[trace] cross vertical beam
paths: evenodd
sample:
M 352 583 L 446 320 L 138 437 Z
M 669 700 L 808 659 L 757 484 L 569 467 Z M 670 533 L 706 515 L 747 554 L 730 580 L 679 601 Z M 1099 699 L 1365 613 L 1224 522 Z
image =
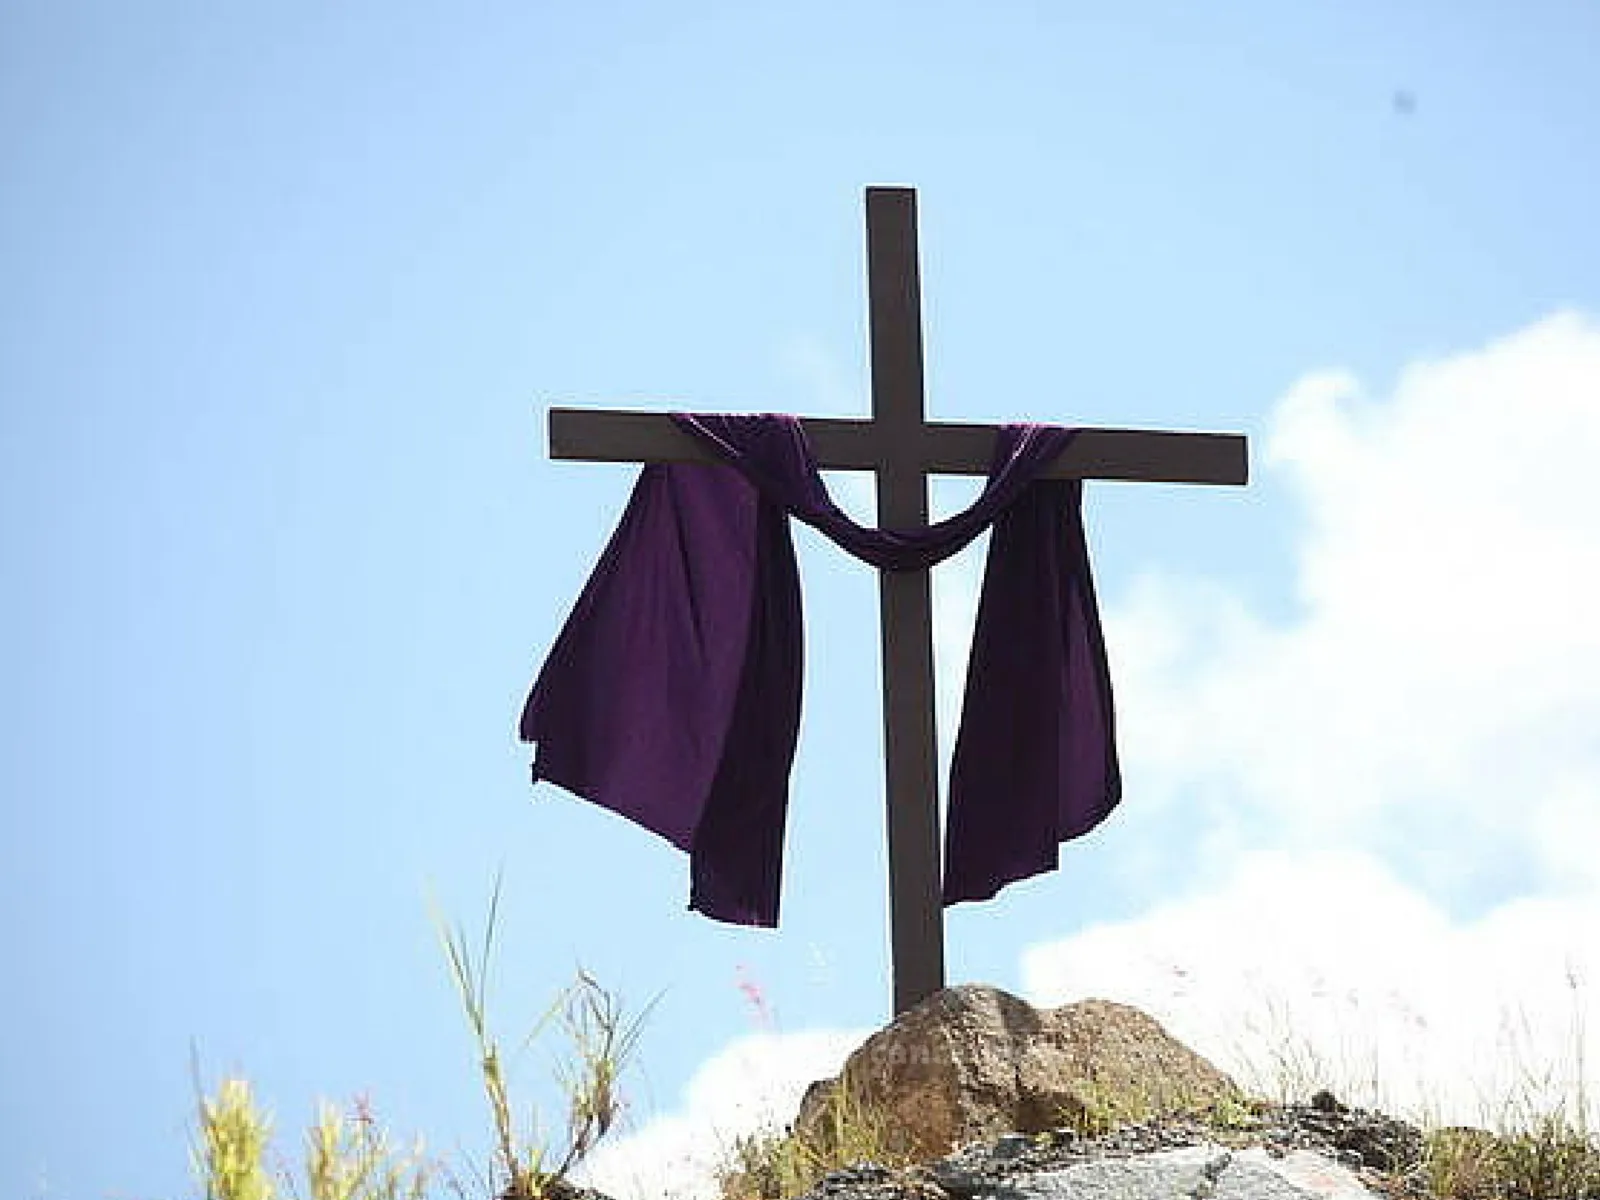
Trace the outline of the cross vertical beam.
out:
M 890 922 L 894 1013 L 904 1012 L 944 986 L 944 969 L 930 572 L 925 570 L 879 572 Z M 910 531 L 928 525 L 923 368 L 915 192 L 911 189 L 868 188 L 866 198 L 872 410 L 881 453 L 876 470 L 878 527 Z

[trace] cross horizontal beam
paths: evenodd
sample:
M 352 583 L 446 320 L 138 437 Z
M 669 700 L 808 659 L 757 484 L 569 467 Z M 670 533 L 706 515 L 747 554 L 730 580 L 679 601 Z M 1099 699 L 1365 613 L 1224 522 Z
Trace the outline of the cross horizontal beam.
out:
M 1089 428 L 1081 430 L 1042 476 L 1048 477 L 1200 484 L 1241 485 L 1248 481 L 1247 440 L 1243 435 Z M 676 426 L 666 413 L 550 408 L 548 421 L 549 451 L 551 459 L 617 462 L 715 462 L 717 458 Z M 889 456 L 888 438 L 893 437 L 897 456 L 906 454 L 906 433 L 886 430 L 868 420 L 801 418 L 801 423 L 821 468 L 833 470 L 876 470 Z M 997 429 L 994 425 L 932 422 L 925 425 L 918 454 L 924 471 L 941 474 L 985 475 L 989 471 Z

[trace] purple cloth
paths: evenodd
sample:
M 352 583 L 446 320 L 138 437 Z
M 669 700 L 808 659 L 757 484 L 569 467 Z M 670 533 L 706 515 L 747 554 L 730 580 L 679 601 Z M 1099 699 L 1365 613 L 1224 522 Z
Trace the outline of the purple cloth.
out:
M 1059 842 L 1092 830 L 1121 798 L 1109 676 L 1082 526 L 1081 481 L 1038 479 L 1075 431 L 1027 424 L 1002 427 L 985 489 L 969 509 L 927 529 L 907 532 L 865 529 L 847 518 L 829 499 L 799 422 L 787 416 L 674 415 L 674 420 L 727 463 L 646 465 L 621 521 L 549 654 L 522 713 L 521 739 L 537 744 L 532 778 L 547 780 L 650 829 L 691 854 L 691 907 L 713 918 L 748 925 L 776 926 L 789 775 L 798 734 L 803 653 L 799 580 L 786 517 L 794 515 L 861 559 L 888 570 L 925 569 L 959 551 L 993 523 L 950 781 L 943 902 L 988 899 L 1007 884 L 1057 867 Z

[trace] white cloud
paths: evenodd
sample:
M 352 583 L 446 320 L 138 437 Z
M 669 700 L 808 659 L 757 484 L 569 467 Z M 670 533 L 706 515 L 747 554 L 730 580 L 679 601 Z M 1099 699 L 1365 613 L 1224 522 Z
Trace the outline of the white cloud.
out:
M 1096 991 L 1146 1005 L 1225 1060 L 1241 1062 L 1218 1041 L 1243 1036 L 1279 1006 L 1285 1036 L 1359 1086 L 1379 1064 L 1379 1090 L 1401 1105 L 1430 1099 L 1463 1119 L 1476 1115 L 1474 1084 L 1503 1099 L 1514 1067 L 1573 1080 L 1574 1018 L 1600 1029 L 1600 625 L 1600 503 L 1592 484 L 1600 454 L 1600 326 L 1562 313 L 1471 353 L 1412 366 L 1381 402 L 1341 372 L 1307 376 L 1277 404 L 1264 456 L 1304 500 L 1306 531 L 1297 553 L 1298 613 L 1275 624 L 1220 585 L 1148 574 L 1105 617 L 1116 672 L 1122 752 L 1141 821 L 1199 807 L 1209 865 L 1190 898 L 1134 922 L 1094 930 L 1028 953 L 1026 977 L 1042 999 Z M 1589 1048 L 1589 1090 L 1600 1093 L 1599 1056 Z M 1526 1021 L 1514 1046 L 1501 1026 Z
M 580 1181 L 620 1200 L 655 1200 L 715 1196 L 714 1171 L 739 1137 L 763 1129 L 781 1129 L 794 1118 L 804 1091 L 811 1082 L 837 1073 L 848 1053 L 869 1035 L 867 1030 L 752 1035 L 735 1040 L 702 1065 L 686 1086 L 678 1109 L 650 1120 L 639 1131 L 603 1145 L 577 1175 Z
M 1600 1089 L 1595 991 L 1600 984 L 1600 952 L 1576 933 L 1600 927 L 1600 905 L 1591 900 L 1538 899 L 1507 904 L 1479 920 L 1458 922 L 1367 857 L 1351 853 L 1312 855 L 1263 852 L 1246 857 L 1223 886 L 1175 901 L 1133 921 L 1092 928 L 1061 942 L 1033 947 L 1023 958 L 1024 991 L 1037 1004 L 1060 1004 L 1098 994 L 1135 1005 L 1157 1017 L 1173 1034 L 1254 1090 L 1303 1099 L 1316 1087 L 1331 1086 L 1345 1099 L 1403 1114 L 1476 1123 L 1500 1117 L 1499 1106 L 1510 1098 L 1538 1106 L 1574 1096 L 1586 1049 L 1589 1095 Z
M 1290 623 L 1272 627 L 1217 590 L 1151 577 L 1108 620 L 1108 637 L 1119 656 L 1119 691 L 1132 766 L 1157 772 L 1169 796 L 1198 776 L 1226 783 L 1242 817 L 1268 831 L 1370 843 L 1397 814 L 1473 853 L 1513 850 L 1575 887 L 1600 881 L 1597 859 L 1572 855 L 1571 822 L 1600 795 L 1600 621 L 1600 504 L 1589 481 L 1600 455 L 1600 328 L 1563 314 L 1467 355 L 1411 367 L 1386 403 L 1372 402 L 1344 375 L 1314 375 L 1292 388 L 1275 412 L 1265 457 L 1304 496 L 1308 529 L 1296 563 L 1302 612 Z M 1407 867 L 1457 876 L 1472 872 L 1472 853 L 1463 855 Z

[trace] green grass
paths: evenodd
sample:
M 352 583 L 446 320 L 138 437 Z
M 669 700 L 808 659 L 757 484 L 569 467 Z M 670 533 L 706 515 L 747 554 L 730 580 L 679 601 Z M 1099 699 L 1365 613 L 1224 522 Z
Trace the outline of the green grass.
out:
M 465 931 L 447 932 L 435 911 L 435 922 L 467 1020 L 493 1132 L 493 1152 L 487 1171 L 474 1171 L 479 1193 L 489 1200 L 570 1200 L 569 1174 L 617 1127 L 622 1108 L 618 1081 L 635 1054 L 651 1004 L 630 1018 L 616 998 L 582 970 L 537 1019 L 517 1053 L 543 1034 L 560 1030 L 567 1049 L 555 1072 L 565 1100 L 563 1139 L 552 1143 L 537 1127 L 517 1129 L 502 1052 L 487 1017 L 486 982 L 501 889 L 497 877 L 475 967 Z M 441 1184 L 462 1200 L 468 1195 L 461 1178 L 443 1162 L 426 1157 L 420 1139 L 408 1151 L 394 1147 L 362 1100 L 348 1113 L 323 1101 L 305 1137 L 302 1192 L 286 1165 L 267 1170 L 274 1119 L 259 1107 L 246 1079 L 226 1077 L 208 1097 L 194 1065 L 199 1121 L 191 1162 L 208 1200 L 428 1200 Z M 1600 1200 L 1600 1144 L 1585 1087 L 1582 1025 L 1574 1024 L 1571 1094 L 1551 1098 L 1551 1073 L 1521 1072 L 1521 1083 L 1484 1113 L 1485 1128 L 1452 1127 L 1421 1113 L 1394 1113 L 1424 1130 L 1424 1155 L 1413 1172 L 1434 1200 Z M 806 1135 L 769 1129 L 738 1138 L 726 1147 L 715 1181 L 722 1200 L 791 1200 L 833 1170 L 866 1162 L 894 1169 L 913 1165 L 894 1152 L 886 1117 L 853 1096 L 840 1094 L 825 1107 L 825 1118 Z M 1262 1100 L 1302 1101 L 1324 1087 L 1347 1101 L 1376 1086 L 1377 1072 L 1369 1068 L 1358 1082 L 1329 1066 L 1286 1022 L 1276 1038 L 1266 1039 L 1265 1073 L 1246 1081 L 1240 1103 L 1220 1105 L 1207 1116 L 1219 1134 L 1238 1134 Z M 1095 1135 L 1147 1114 L 1149 1097 L 1106 1095 L 1086 1114 L 1077 1133 Z
M 810 1133 L 759 1132 L 736 1139 L 715 1175 L 722 1200 L 783 1200 L 803 1194 L 830 1172 L 852 1164 L 871 1163 L 892 1168 L 912 1165 L 910 1159 L 895 1149 L 885 1118 L 847 1092 L 837 1090 L 824 1105 L 821 1119 Z

